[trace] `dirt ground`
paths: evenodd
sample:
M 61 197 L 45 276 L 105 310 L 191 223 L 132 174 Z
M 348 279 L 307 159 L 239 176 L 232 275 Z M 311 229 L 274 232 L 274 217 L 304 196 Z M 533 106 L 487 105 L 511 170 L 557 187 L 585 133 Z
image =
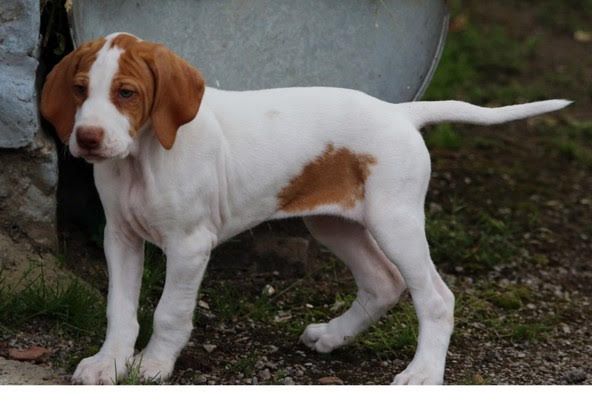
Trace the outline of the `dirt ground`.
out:
M 456 126 L 452 129 L 433 128 L 425 131 L 433 162 L 433 174 L 427 202 L 428 225 L 434 258 L 445 280 L 457 297 L 455 330 L 449 350 L 445 379 L 447 384 L 592 384 L 592 73 L 592 21 L 573 1 L 506 2 L 452 1 L 452 25 L 446 53 L 426 98 L 459 98 L 490 106 L 542 98 L 564 98 L 576 101 L 571 107 L 560 113 L 495 127 Z M 209 269 L 196 311 L 194 331 L 189 344 L 179 358 L 171 384 L 386 384 L 411 361 L 417 333 L 415 316 L 408 296 L 381 322 L 349 346 L 327 355 L 315 354 L 297 341 L 307 323 L 326 320 L 343 312 L 355 293 L 352 277 L 325 249 L 311 242 L 307 271 L 286 269 L 286 265 L 264 269 L 249 263 L 249 256 L 236 258 L 236 265 L 214 265 Z M 64 382 L 82 356 L 92 355 L 100 344 L 100 334 L 74 334 L 43 318 L 32 318 L 27 324 L 0 330 L 0 356 L 6 357 L 7 348 L 41 345 L 52 350 L 50 357 L 39 364 L 60 369 L 59 382 Z M 104 265 L 97 245 L 71 234 L 64 265 L 105 293 Z M 162 285 L 162 268 L 154 264 L 150 275 L 142 314 L 148 314 Z M 216 263 L 234 262 L 232 253 L 252 236 L 248 234 L 236 240 L 237 248 L 218 252 Z M 150 317 L 145 315 L 139 345 L 146 342 Z

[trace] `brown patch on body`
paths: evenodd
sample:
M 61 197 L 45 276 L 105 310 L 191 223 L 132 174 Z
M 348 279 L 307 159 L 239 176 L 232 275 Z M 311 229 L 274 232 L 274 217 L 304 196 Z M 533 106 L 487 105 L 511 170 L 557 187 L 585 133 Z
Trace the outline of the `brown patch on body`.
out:
M 337 204 L 349 209 L 354 207 L 356 202 L 364 198 L 365 190 L 365 183 L 370 173 L 370 167 L 376 163 L 376 159 L 370 154 L 358 154 L 346 148 L 337 149 L 330 143 L 323 153 L 314 160 L 305 166 L 299 175 L 292 179 L 288 186 L 284 187 L 278 195 L 279 209 L 286 212 L 298 212 L 309 211 L 323 205 Z

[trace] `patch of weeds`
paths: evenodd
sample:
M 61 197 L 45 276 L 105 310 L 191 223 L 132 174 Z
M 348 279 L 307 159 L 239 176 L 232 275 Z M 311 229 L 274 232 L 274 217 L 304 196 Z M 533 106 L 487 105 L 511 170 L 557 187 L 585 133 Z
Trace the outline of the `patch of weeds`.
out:
M 533 323 L 520 323 L 513 325 L 509 327 L 509 337 L 514 340 L 519 341 L 528 341 L 526 342 L 536 341 L 542 337 L 542 335 L 550 330 L 550 326 L 540 323 L 535 322 Z
M 453 343 L 456 342 L 457 336 L 462 334 L 463 330 L 473 330 L 470 334 L 475 334 L 475 330 L 483 333 L 490 340 L 503 339 L 524 342 L 541 340 L 550 329 L 560 321 L 555 316 L 538 316 L 534 321 L 526 308 L 526 304 L 534 299 L 534 292 L 526 285 L 516 285 L 512 284 L 504 287 L 490 282 L 480 282 L 473 286 L 471 294 L 464 292 L 457 295 L 455 314 L 456 322 L 456 335 L 453 335 Z
M 271 321 L 277 311 L 276 307 L 273 304 L 268 297 L 264 296 L 260 296 L 253 302 L 248 302 L 245 306 L 247 311 L 246 315 L 256 321 L 267 322 Z
M 478 373 L 473 373 L 475 374 L 468 374 L 464 377 L 460 379 L 458 384 L 463 385 L 486 385 L 490 384 L 482 375 Z
M 274 303 L 279 303 L 272 311 L 277 312 L 284 307 L 290 311 L 291 317 L 285 321 L 276 324 L 290 336 L 297 339 L 308 324 L 328 322 L 332 318 L 337 316 L 347 309 L 353 300 L 353 296 L 344 292 L 350 289 L 351 284 L 345 287 L 343 283 L 350 275 L 344 264 L 332 256 L 326 256 L 321 267 L 299 279 L 270 299 Z M 281 295 L 281 300 L 276 299 Z
M 417 343 L 418 329 L 418 321 L 412 304 L 408 301 L 398 303 L 396 307 L 377 323 L 372 326 L 368 331 L 356 339 L 356 344 L 370 351 L 375 354 L 380 358 L 385 358 L 404 355 L 409 356 L 413 355 Z
M 466 141 L 470 142 L 471 146 L 478 149 L 485 150 L 490 150 L 497 147 L 502 147 L 503 143 L 499 140 L 487 138 L 484 138 L 480 136 L 472 136 Z
M 479 321 L 487 319 L 494 315 L 494 306 L 488 301 L 481 298 L 478 294 L 461 292 L 462 293 L 456 294 L 455 305 L 455 318 L 458 320 L 457 324 L 462 324 L 463 321 L 467 321 L 470 319 Z
M 566 159 L 570 161 L 574 161 L 583 165 L 587 167 L 592 167 L 592 150 L 586 147 L 574 140 L 564 137 L 557 140 L 553 142 L 553 143 L 560 154 Z
M 490 297 L 490 301 L 498 307 L 507 310 L 516 310 L 522 308 L 522 303 L 520 299 L 515 295 L 511 293 L 498 293 L 500 294 L 495 294 Z
M 544 138 L 548 148 L 555 151 L 566 160 L 575 162 L 586 167 L 592 168 L 592 122 L 588 121 L 582 121 L 568 120 L 560 123 L 547 124 L 540 122 L 536 124 L 536 130 Z
M 477 28 L 469 23 L 465 29 L 456 33 L 450 33 L 439 65 L 425 97 L 426 100 L 442 100 L 454 98 L 482 103 L 498 99 L 508 103 L 518 96 L 524 97 L 524 90 L 519 83 L 511 84 L 511 79 L 526 70 L 526 63 L 535 50 L 538 40 L 535 36 L 522 41 L 511 38 L 503 27 L 497 26 L 482 28 Z M 503 94 L 497 95 L 501 89 Z
M 368 351 L 380 358 L 387 358 L 397 355 L 405 354 L 409 356 L 413 354 L 417 341 L 418 327 L 417 320 L 413 306 L 409 301 L 402 301 L 384 317 L 370 327 L 368 331 L 355 338 L 352 345 L 361 351 Z M 306 326 L 312 323 L 318 323 L 327 322 L 343 313 L 351 306 L 355 299 L 355 294 L 336 293 L 333 305 L 321 305 L 310 308 L 306 308 L 301 311 L 294 310 L 292 319 L 288 322 L 280 324 L 290 336 L 299 337 Z
M 543 254 L 540 254 L 536 253 L 531 255 L 531 259 L 532 263 L 540 267 L 545 267 L 549 265 L 550 261 L 549 257 Z
M 42 275 L 32 280 L 28 280 L 24 288 L 14 292 L 2 287 L 3 283 L 0 282 L 0 319 L 4 328 L 17 328 L 35 319 L 40 319 L 51 322 L 57 327 L 77 336 L 82 335 L 97 338 L 101 336 L 104 330 L 105 320 L 105 305 L 102 297 L 88 286 L 77 280 L 65 280 L 61 283 L 55 282 L 51 283 Z
M 492 294 L 488 298 L 488 300 L 500 308 L 507 310 L 513 310 L 521 308 L 523 304 L 519 297 L 518 297 L 512 292 L 497 292 Z
M 514 239 L 514 232 L 509 223 L 496 218 L 482 211 L 472 214 L 461 205 L 455 204 L 449 209 L 430 213 L 427 219 L 427 232 L 431 247 L 432 255 L 435 262 L 444 267 L 461 266 L 472 271 L 480 271 L 490 269 L 499 263 L 507 261 L 515 255 L 517 250 Z
M 203 296 L 207 296 L 207 301 L 211 310 L 220 320 L 227 321 L 235 320 L 238 318 L 248 317 L 256 321 L 263 321 L 267 322 L 272 320 L 277 310 L 272 298 L 262 294 L 253 295 L 246 292 L 243 287 L 231 282 L 221 281 L 223 282 L 216 283 L 215 287 L 211 287 L 202 289 Z
M 431 149 L 436 149 L 459 150 L 463 142 L 462 137 L 451 124 L 441 124 L 433 127 L 426 134 L 425 138 L 427 146 Z
M 527 303 L 532 300 L 533 292 L 527 286 L 521 285 L 509 285 L 505 287 L 502 287 L 498 285 L 487 286 L 482 288 L 478 295 L 482 299 L 486 300 L 499 308 L 506 310 L 517 310 L 523 307 Z
M 128 363 L 127 368 L 128 370 L 127 375 L 117 380 L 116 384 L 121 385 L 156 385 L 161 384 L 159 377 L 157 376 L 147 379 L 142 377 L 141 372 L 141 359 L 136 359 L 134 358 Z
M 283 385 L 284 383 L 284 379 L 288 376 L 288 372 L 284 369 L 280 369 L 273 373 L 272 381 L 268 384 L 275 385 Z
M 506 81 L 508 82 L 495 87 L 490 87 L 486 86 L 482 89 L 477 89 L 477 93 L 482 94 L 477 98 L 482 101 L 486 101 L 496 105 L 501 104 L 510 104 L 523 103 L 532 101 L 548 99 L 549 98 L 547 89 L 540 83 L 532 83 L 526 84 L 522 81 L 513 79 Z
M 288 335 L 294 338 L 299 337 L 308 325 L 314 323 L 324 323 L 336 316 L 327 308 L 320 306 L 316 306 L 313 308 L 303 308 L 302 310 L 294 309 L 291 311 L 292 315 L 291 319 L 284 323 L 278 323 L 278 325 L 282 327 Z
M 235 362 L 227 366 L 227 370 L 233 374 L 242 373 L 246 377 L 250 377 L 256 372 L 255 366 L 258 359 L 258 355 L 254 353 L 249 353 L 238 359 L 236 362 Z
M 525 230 L 535 230 L 541 226 L 541 210 L 540 206 L 536 203 L 532 202 L 517 202 L 514 207 L 515 211 L 520 215 L 520 219 L 523 223 Z
M 209 298 L 207 299 L 211 309 L 220 320 L 229 321 L 234 318 L 244 316 L 248 311 L 245 307 L 245 302 L 244 293 L 239 286 L 231 283 L 223 282 L 217 284 L 215 289 L 203 288 L 203 294 Z

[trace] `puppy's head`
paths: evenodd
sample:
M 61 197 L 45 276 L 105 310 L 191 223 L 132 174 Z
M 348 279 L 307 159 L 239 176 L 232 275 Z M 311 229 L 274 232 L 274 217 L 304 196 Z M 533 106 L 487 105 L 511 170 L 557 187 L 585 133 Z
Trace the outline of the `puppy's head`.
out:
M 142 41 L 133 35 L 116 33 L 84 44 L 66 56 L 49 74 L 43 88 L 41 99 L 41 113 L 54 127 L 60 139 L 68 145 L 72 154 L 92 162 L 113 158 L 123 158 L 133 152 L 138 132 L 150 122 L 157 137 L 164 148 L 171 149 L 180 126 L 192 120 L 197 114 L 205 88 L 205 84 L 200 72 L 162 45 Z

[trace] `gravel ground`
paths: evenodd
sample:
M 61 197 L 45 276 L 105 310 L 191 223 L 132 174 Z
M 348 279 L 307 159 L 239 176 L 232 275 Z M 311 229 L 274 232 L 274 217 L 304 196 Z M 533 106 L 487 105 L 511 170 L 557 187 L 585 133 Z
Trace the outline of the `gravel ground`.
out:
M 196 319 L 196 326 L 190 342 L 180 357 L 171 384 L 388 384 L 396 373 L 402 370 L 411 359 L 412 353 L 407 347 L 400 352 L 374 352 L 362 343 L 356 343 L 328 355 L 315 354 L 298 342 L 298 332 L 286 326 L 291 320 L 317 308 L 307 302 L 296 304 L 291 300 L 298 300 L 297 286 L 284 295 L 284 302 L 270 310 L 269 318 L 253 317 L 242 311 L 235 317 L 218 316 L 208 303 L 226 284 L 222 274 L 212 274 L 206 284 Z M 502 286 L 525 285 L 536 292 L 519 311 L 522 323 L 552 318 L 557 321 L 535 339 L 519 339 L 507 337 L 477 321 L 457 316 L 455 332 L 450 347 L 445 381 L 450 384 L 592 384 L 592 344 L 589 320 L 592 301 L 580 284 L 567 288 L 547 280 L 556 276 L 546 272 L 519 278 L 493 273 L 489 274 L 494 284 Z M 14 336 L 0 338 L 0 356 L 7 359 L 7 349 L 41 346 L 51 350 L 50 356 L 38 365 L 55 371 L 48 383 L 64 383 L 80 357 L 93 353 L 97 348 L 87 339 L 73 339 L 42 323 L 33 323 Z M 293 285 L 297 277 L 288 277 L 281 282 L 281 275 L 259 274 L 258 278 L 244 280 L 245 302 L 254 302 L 272 279 L 278 287 Z M 466 296 L 478 295 L 489 289 L 467 277 L 444 275 L 455 294 Z M 344 290 L 344 285 L 349 284 L 347 273 L 343 270 L 344 281 L 335 283 L 324 276 L 298 283 L 306 292 L 312 284 L 321 289 L 332 288 Z M 325 308 L 332 306 L 331 300 L 313 305 Z M 501 316 L 512 316 L 507 310 L 499 309 Z

